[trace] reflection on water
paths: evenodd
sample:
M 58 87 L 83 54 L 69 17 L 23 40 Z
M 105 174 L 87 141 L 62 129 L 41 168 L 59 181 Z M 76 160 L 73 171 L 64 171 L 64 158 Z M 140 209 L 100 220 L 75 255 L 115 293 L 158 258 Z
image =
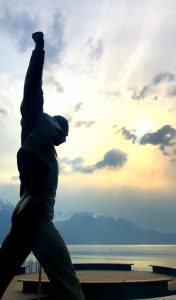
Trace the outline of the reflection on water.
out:
M 72 258 L 73 263 L 88 263 L 92 262 L 111 263 L 129 263 L 134 264 L 133 269 L 147 270 L 151 270 L 150 265 L 158 265 L 165 266 L 176 267 L 176 245 L 67 245 Z M 32 254 L 29 258 L 35 259 Z

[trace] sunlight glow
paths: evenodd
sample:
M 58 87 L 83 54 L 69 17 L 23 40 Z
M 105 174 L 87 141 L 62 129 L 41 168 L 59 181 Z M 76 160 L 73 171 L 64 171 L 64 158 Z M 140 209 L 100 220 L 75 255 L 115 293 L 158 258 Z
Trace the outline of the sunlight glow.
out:
M 140 120 L 133 125 L 133 126 L 135 133 L 136 137 L 137 135 L 137 139 L 143 138 L 142 137 L 143 135 L 151 131 L 154 127 L 154 125 L 152 121 L 148 119 L 144 119 Z

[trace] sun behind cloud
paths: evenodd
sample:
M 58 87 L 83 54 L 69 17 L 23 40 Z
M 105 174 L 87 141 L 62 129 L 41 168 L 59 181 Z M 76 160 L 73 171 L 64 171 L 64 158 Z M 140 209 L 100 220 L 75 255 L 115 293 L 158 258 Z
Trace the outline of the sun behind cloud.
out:
M 135 141 L 140 142 L 141 139 L 143 135 L 153 130 L 154 128 L 155 127 L 153 122 L 151 121 L 153 120 L 147 119 L 142 119 L 133 124 L 133 126 L 132 126 L 135 132 L 136 137 L 137 135 L 137 140 Z

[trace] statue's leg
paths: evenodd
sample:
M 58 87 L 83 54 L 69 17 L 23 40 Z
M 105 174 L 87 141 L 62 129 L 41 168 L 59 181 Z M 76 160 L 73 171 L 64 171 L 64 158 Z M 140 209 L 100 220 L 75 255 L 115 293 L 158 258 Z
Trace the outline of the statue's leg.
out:
M 39 223 L 37 231 L 37 237 L 34 243 L 32 251 L 44 269 L 47 275 L 51 282 L 56 299 L 65 300 L 71 299 L 74 300 L 86 300 L 82 292 L 80 283 L 75 273 L 68 250 L 62 238 L 57 230 L 51 221 L 41 220 Z
M 9 233 L 5 239 L 0 249 L 0 299 L 3 294 L 5 290 L 16 273 L 18 269 L 23 263 L 32 250 L 32 244 L 34 239 L 38 220 L 37 218 L 38 210 L 37 212 L 38 207 L 38 203 L 36 202 L 36 198 L 29 195 L 25 196 L 25 194 L 20 200 L 16 206 L 12 215 L 12 225 L 11 229 Z
M 12 228 L 7 236 L 4 241 L 0 249 L 0 298 L 1 298 L 7 287 L 19 268 L 23 263 L 31 251 L 31 244 L 29 240 L 28 239 L 27 232 L 25 235 L 25 230 L 21 231 L 13 228 L 13 225 Z

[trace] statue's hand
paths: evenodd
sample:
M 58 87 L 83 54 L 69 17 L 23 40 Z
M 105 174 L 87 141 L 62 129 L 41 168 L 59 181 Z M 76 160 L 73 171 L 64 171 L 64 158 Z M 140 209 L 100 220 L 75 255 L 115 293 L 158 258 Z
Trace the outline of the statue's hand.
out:
M 37 32 L 36 32 L 32 34 L 32 37 L 36 45 L 36 48 L 39 49 L 43 49 L 44 47 L 44 37 L 43 32 L 39 32 L 41 31 Z

